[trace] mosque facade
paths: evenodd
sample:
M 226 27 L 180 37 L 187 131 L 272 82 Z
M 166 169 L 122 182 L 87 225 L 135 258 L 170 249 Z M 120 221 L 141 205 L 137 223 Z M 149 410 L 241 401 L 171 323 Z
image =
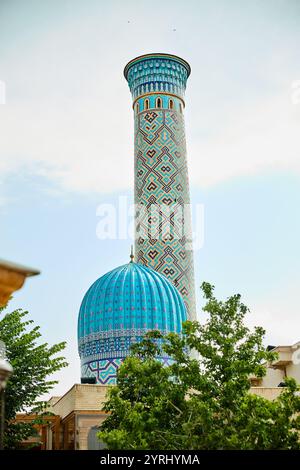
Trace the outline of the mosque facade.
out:
M 184 94 L 190 67 L 187 62 L 177 56 L 166 54 L 147 54 L 132 60 L 125 66 L 124 73 L 133 97 L 135 148 L 135 263 L 132 255 L 130 263 L 117 268 L 99 278 L 88 290 L 81 304 L 78 321 L 78 348 L 81 361 L 81 382 L 108 385 L 116 384 L 117 369 L 130 351 L 130 346 L 141 339 L 147 331 L 158 330 L 164 334 L 171 332 L 181 333 L 183 320 L 196 318 L 190 201 L 187 165 L 184 120 Z M 163 355 L 160 360 L 167 364 L 171 360 Z

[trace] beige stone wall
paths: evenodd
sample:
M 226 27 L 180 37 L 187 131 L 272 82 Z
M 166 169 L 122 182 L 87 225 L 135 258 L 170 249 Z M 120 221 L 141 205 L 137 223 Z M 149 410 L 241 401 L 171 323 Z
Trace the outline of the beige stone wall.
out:
M 280 387 L 279 388 L 277 387 L 272 388 L 268 387 L 251 387 L 250 391 L 251 393 L 262 397 L 269 400 L 273 400 L 277 398 L 284 389 Z
M 64 418 L 74 410 L 75 404 L 75 395 L 76 391 L 75 389 L 76 385 L 74 385 L 68 392 L 59 399 L 56 403 L 52 404 L 52 410 L 54 414 L 59 415 L 62 419 Z
M 283 370 L 279 369 L 276 369 L 268 368 L 265 377 L 262 378 L 261 385 L 263 387 L 269 387 L 271 388 L 278 387 L 279 383 L 283 382 L 284 378 L 284 374 Z
M 51 404 L 51 410 L 54 414 L 58 415 L 63 419 L 67 416 L 72 412 L 79 411 L 101 411 L 106 395 L 108 387 L 102 385 L 80 384 L 75 384 L 68 392 L 55 402 Z
M 94 426 L 99 426 L 103 422 L 107 415 L 101 415 L 90 416 L 84 415 L 77 415 L 76 420 L 77 420 L 76 431 L 76 450 L 88 450 L 88 436 L 90 429 Z
M 293 364 L 289 364 L 286 369 L 287 375 L 287 376 L 292 377 L 300 384 L 300 364 L 296 364 L 292 363 Z
M 108 388 L 107 386 L 99 385 L 95 385 L 82 384 L 76 385 L 75 402 L 75 410 L 80 410 L 82 411 L 87 410 L 91 410 L 100 411 L 103 407 L 103 405 L 106 400 L 106 396 Z
M 59 400 L 60 400 L 61 396 L 53 396 L 48 400 L 47 405 L 47 411 L 48 411 L 52 413 L 54 413 L 53 409 L 53 405 Z

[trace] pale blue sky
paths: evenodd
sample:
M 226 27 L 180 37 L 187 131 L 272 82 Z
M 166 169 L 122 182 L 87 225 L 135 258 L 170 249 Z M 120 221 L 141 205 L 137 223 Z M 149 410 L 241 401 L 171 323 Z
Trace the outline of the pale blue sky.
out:
M 300 78 L 299 50 L 300 40 L 300 3 L 296 1 L 159 1 L 77 1 L 2 1 L 0 5 L 0 79 L 6 82 L 6 105 L 0 105 L 0 175 L 1 257 L 41 269 L 42 275 L 28 281 L 23 289 L 16 294 L 10 306 L 29 309 L 31 317 L 41 326 L 44 338 L 51 342 L 68 340 L 67 356 L 71 366 L 60 377 L 55 393 L 62 393 L 79 378 L 76 338 L 77 315 L 82 297 L 89 286 L 97 277 L 128 260 L 130 240 L 101 241 L 96 238 L 96 207 L 103 202 L 116 202 L 119 195 L 132 197 L 133 177 L 133 122 L 130 93 L 122 74 L 125 63 L 137 55 L 154 51 L 175 53 L 188 60 L 192 68 L 186 95 L 186 128 L 193 204 L 205 204 L 205 246 L 195 254 L 197 287 L 204 280 L 215 283 L 218 296 L 226 296 L 239 291 L 252 309 L 248 324 L 261 324 L 268 329 L 267 344 L 292 343 L 300 339 L 298 296 L 300 276 L 299 260 L 300 146 L 299 140 L 300 104 L 294 101 L 292 85 Z

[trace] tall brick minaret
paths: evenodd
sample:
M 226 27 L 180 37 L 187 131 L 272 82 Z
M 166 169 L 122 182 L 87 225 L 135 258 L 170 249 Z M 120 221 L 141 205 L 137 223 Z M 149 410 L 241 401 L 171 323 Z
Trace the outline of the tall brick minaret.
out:
M 174 55 L 153 53 L 140 56 L 130 61 L 126 66 L 124 72 L 132 94 L 135 126 L 135 189 L 136 223 L 135 260 L 155 269 L 170 279 L 182 295 L 186 305 L 189 319 L 196 319 L 194 283 L 194 274 L 190 212 L 190 200 L 186 153 L 184 117 L 184 95 L 187 79 L 190 73 L 190 66 L 186 61 Z

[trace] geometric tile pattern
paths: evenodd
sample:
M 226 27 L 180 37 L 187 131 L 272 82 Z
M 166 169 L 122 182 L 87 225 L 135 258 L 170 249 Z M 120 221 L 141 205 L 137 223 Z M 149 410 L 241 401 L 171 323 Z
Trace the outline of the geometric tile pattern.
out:
M 126 357 L 122 357 L 122 358 L 106 360 L 100 360 L 87 363 L 83 366 L 82 371 L 82 376 L 87 377 L 97 377 L 97 383 L 104 385 L 115 385 L 117 381 L 117 371 L 123 361 Z M 172 361 L 169 357 L 163 358 L 159 357 L 158 359 L 165 365 L 171 365 Z
M 94 282 L 85 295 L 81 304 L 78 319 L 78 349 L 81 361 L 81 377 L 96 377 L 97 382 L 102 384 L 115 383 L 116 377 L 116 370 L 124 358 L 129 355 L 131 345 L 141 340 L 144 334 L 151 330 L 156 329 L 165 334 L 172 332 L 180 333 L 182 329 L 182 322 L 186 320 L 186 309 L 183 300 L 178 291 L 165 276 L 138 263 L 130 262 L 107 273 Z
M 189 187 L 186 156 L 185 130 L 183 115 L 184 97 L 187 79 L 190 74 L 190 65 L 180 57 L 169 54 L 154 53 L 140 56 L 130 61 L 123 70 L 132 95 L 135 119 L 135 195 L 136 213 L 135 254 L 137 261 L 151 267 L 167 276 L 178 289 L 183 297 L 187 307 L 189 319 L 196 320 L 194 282 L 194 275 Z
M 104 385 L 112 385 L 116 383 L 116 379 L 117 371 L 118 367 L 121 365 L 123 358 L 117 358 L 119 359 L 102 360 L 98 360 L 91 362 L 85 363 L 82 368 L 82 377 L 96 377 L 98 383 Z
M 190 212 L 189 183 L 188 178 L 183 114 L 174 110 L 156 108 L 137 113 L 135 117 L 135 203 L 137 208 L 136 217 L 136 230 L 135 253 L 137 261 L 162 273 L 177 287 L 186 304 L 189 318 L 195 320 L 195 307 L 194 274 Z
M 190 66 L 186 61 L 176 56 L 165 54 L 146 54 L 130 61 L 126 66 L 124 70 L 124 74 L 132 94 L 133 100 L 142 95 L 158 91 L 164 93 L 171 93 L 181 97 L 184 95 L 187 79 L 190 73 Z

